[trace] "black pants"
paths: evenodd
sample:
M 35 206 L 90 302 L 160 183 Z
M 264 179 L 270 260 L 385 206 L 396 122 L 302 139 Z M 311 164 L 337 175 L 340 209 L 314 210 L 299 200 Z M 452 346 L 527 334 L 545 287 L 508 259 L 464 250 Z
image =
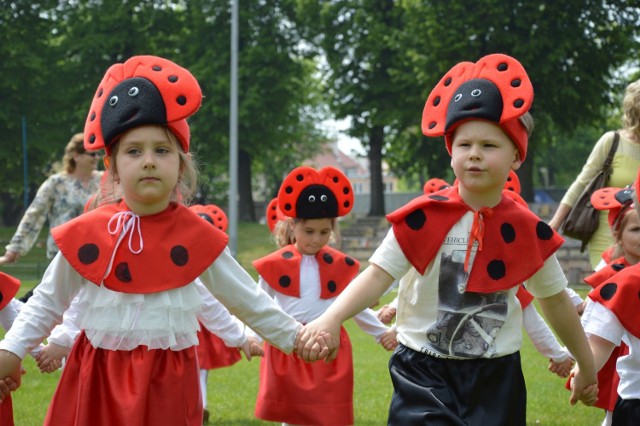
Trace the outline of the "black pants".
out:
M 389 361 L 389 368 L 394 390 L 389 412 L 388 424 L 400 426 L 417 425 L 468 426 L 483 425 L 505 425 L 514 426 L 526 424 L 526 388 L 521 368 L 519 351 L 507 356 L 491 359 L 457 360 L 441 359 L 415 351 L 400 344 Z
M 640 399 L 622 399 L 619 397 L 615 406 L 612 417 L 612 426 L 634 426 L 640 424 Z

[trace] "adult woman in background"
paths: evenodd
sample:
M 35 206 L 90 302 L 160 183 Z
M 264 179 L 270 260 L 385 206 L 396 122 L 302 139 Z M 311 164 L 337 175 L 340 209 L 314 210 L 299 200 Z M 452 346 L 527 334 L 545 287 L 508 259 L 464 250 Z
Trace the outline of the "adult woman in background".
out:
M 619 144 L 612 163 L 612 173 L 606 186 L 624 187 L 633 183 L 636 177 L 640 163 L 640 79 L 627 86 L 622 104 L 623 115 L 622 120 L 622 127 L 619 131 Z M 601 168 L 612 145 L 615 131 L 610 131 L 602 135 L 594 147 L 580 173 L 567 191 L 549 224 L 553 228 L 558 230 L 585 187 Z M 607 219 L 607 211 L 600 212 L 600 224 L 589 242 L 588 246 L 590 261 L 594 268 L 600 261 L 603 252 L 612 245 L 613 241 Z
M 40 187 L 34 199 L 26 211 L 15 233 L 7 246 L 4 256 L 0 257 L 0 264 L 16 262 L 19 257 L 28 253 L 33 246 L 45 222 L 52 228 L 80 215 L 86 202 L 98 189 L 102 173 L 96 170 L 100 156 L 99 152 L 86 152 L 83 145 L 83 133 L 74 134 L 66 146 L 62 161 L 63 165 L 61 171 L 50 176 Z M 59 251 L 50 234 L 47 239 L 47 256 L 50 260 Z

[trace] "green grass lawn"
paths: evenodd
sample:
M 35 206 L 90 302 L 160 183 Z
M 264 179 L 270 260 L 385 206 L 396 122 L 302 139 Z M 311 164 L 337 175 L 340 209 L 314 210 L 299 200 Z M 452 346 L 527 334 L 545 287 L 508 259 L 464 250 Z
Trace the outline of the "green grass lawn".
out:
M 603 417 L 602 410 L 581 405 L 569 406 L 569 393 L 564 387 L 565 381 L 547 371 L 548 360 L 538 354 L 529 339 L 525 336 L 522 351 L 522 363 L 528 390 L 527 425 L 599 425 Z M 354 355 L 355 387 L 354 396 L 355 425 L 386 425 L 387 410 L 392 391 L 387 365 L 390 354 L 374 342 L 373 338 L 362 332 L 351 319 L 345 324 L 352 340 Z M 208 408 L 211 413 L 210 424 L 219 425 L 261 425 L 269 423 L 254 419 L 253 412 L 258 384 L 259 358 L 250 362 L 242 361 L 232 367 L 211 371 L 209 376 L 208 393 Z M 23 365 L 27 371 L 21 387 L 13 396 L 14 414 L 17 426 L 41 425 L 60 373 L 40 374 L 33 360 L 28 356 Z M 271 240 L 266 226 L 255 224 L 241 224 L 239 228 L 238 261 L 256 278 L 256 274 L 251 265 L 251 261 L 274 249 L 275 245 Z M 24 281 L 21 293 L 35 285 L 36 281 Z M 394 296 L 389 295 L 382 299 L 383 303 Z

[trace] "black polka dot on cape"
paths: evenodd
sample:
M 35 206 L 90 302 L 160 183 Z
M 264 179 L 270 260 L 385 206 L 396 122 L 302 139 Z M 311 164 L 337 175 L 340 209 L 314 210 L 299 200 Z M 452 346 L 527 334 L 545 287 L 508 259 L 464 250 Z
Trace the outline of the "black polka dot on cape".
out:
M 93 263 L 98 259 L 99 255 L 99 249 L 97 245 L 92 243 L 88 243 L 81 246 L 78 250 L 78 260 L 82 263 L 86 265 Z
M 614 296 L 617 291 L 618 285 L 615 283 L 607 283 L 602 286 L 599 291 L 601 296 L 604 300 L 610 300 Z

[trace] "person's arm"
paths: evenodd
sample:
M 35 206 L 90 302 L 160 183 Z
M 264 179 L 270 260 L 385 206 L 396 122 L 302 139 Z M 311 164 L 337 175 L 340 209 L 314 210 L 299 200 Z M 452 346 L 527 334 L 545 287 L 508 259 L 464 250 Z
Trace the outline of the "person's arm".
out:
M 539 353 L 545 357 L 557 362 L 563 361 L 569 356 L 563 349 L 553 333 L 538 312 L 533 304 L 529 304 L 523 311 L 523 325 L 527 334 Z
M 294 348 L 294 341 L 302 325 L 289 315 L 280 309 L 272 298 L 256 285 L 252 277 L 234 260 L 227 247 L 218 258 L 200 277 L 206 288 L 234 315 L 262 337 L 281 350 L 289 354 Z
M 370 308 L 366 308 L 366 309 L 358 313 L 353 317 L 354 321 L 359 327 L 361 330 L 375 338 L 378 344 L 383 335 L 389 331 L 389 327 L 382 323 L 380 319 L 378 319 L 374 311 Z
M 574 376 L 570 402 L 573 406 L 580 399 L 587 405 L 593 405 L 597 397 L 597 380 L 594 359 L 579 317 L 576 312 L 567 293 L 563 290 L 556 294 L 548 297 L 540 298 L 539 302 L 546 319 L 568 349 L 576 361 L 579 368 Z
M 201 297 L 203 304 L 197 315 L 200 322 L 212 333 L 221 338 L 227 347 L 240 347 L 247 342 L 247 337 L 242 326 L 229 312 L 206 288 L 199 279 L 196 279 L 196 286 Z
M 574 204 L 586 186 L 602 167 L 612 144 L 613 138 L 613 132 L 608 132 L 601 136 L 594 146 L 582 169 L 563 197 L 553 217 L 548 223 L 554 230 L 558 230 Z
M 341 324 L 369 306 L 382 295 L 393 282 L 394 278 L 383 269 L 375 264 L 371 264 L 350 283 L 329 308 L 319 317 L 304 327 L 296 340 L 297 353 L 306 361 L 314 361 L 323 358 L 322 354 L 317 353 L 314 347 L 317 338 L 324 332 L 328 333 L 333 340 L 334 348 L 326 358 L 329 362 L 336 357 L 339 344 L 338 336 Z
M 18 260 L 19 257 L 29 252 L 35 243 L 39 234 L 42 229 L 47 217 L 48 212 L 51 211 L 55 196 L 55 184 L 54 186 L 50 177 L 40 187 L 34 199 L 25 212 L 15 233 L 6 247 L 6 251 L 0 263 L 12 263 Z

